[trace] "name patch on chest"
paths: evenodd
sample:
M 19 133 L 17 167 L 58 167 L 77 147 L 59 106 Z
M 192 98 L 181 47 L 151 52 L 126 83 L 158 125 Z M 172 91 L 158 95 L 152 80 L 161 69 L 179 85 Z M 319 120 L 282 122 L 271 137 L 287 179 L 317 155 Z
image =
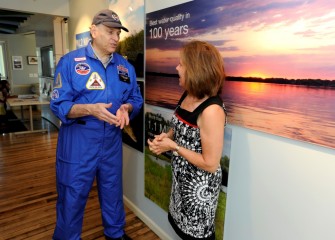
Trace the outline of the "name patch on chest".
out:
M 92 72 L 92 73 L 86 84 L 86 88 L 90 90 L 104 90 L 105 88 L 105 84 L 98 73 L 96 72 Z
M 77 57 L 79 58 L 75 58 L 73 59 L 77 62 L 82 61 L 86 61 L 86 57 Z

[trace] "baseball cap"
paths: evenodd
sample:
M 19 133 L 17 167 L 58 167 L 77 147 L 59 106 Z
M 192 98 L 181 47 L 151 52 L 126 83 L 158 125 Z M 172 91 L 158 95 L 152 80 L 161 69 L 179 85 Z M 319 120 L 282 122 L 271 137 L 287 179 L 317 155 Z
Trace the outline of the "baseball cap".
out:
M 128 29 L 123 26 L 122 25 L 118 15 L 113 11 L 108 9 L 104 9 L 104 10 L 99 11 L 94 17 L 92 21 L 92 26 L 93 24 L 95 25 L 102 24 L 108 27 L 119 28 L 123 29 L 124 31 L 129 32 Z

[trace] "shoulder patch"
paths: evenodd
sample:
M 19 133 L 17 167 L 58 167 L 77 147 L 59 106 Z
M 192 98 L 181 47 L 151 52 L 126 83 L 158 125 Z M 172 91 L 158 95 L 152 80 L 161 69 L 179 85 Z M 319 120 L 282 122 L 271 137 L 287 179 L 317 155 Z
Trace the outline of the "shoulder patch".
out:
M 62 86 L 62 82 L 61 75 L 59 72 L 54 82 L 54 84 L 53 88 L 61 88 Z
M 104 90 L 105 88 L 105 84 L 98 73 L 93 71 L 89 78 L 86 84 L 86 88 L 90 90 Z

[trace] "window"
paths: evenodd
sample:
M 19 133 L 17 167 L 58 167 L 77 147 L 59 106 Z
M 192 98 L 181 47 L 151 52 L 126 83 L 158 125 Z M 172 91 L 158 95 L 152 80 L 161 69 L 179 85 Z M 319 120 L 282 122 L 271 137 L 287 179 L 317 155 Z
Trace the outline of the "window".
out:
M 54 65 L 54 60 L 53 47 L 51 46 L 47 46 L 45 47 L 41 47 L 41 56 L 42 72 L 42 76 L 45 77 L 54 77 L 54 72 L 55 68 Z
M 8 62 L 7 57 L 7 55 L 5 43 L 4 41 L 0 41 L 0 69 L 1 79 L 8 79 L 7 62 Z

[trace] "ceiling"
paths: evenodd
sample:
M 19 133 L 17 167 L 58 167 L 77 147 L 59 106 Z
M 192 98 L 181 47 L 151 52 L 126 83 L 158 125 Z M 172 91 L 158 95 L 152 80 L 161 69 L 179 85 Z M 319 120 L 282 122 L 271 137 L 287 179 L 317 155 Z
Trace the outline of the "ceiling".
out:
M 34 33 L 36 41 L 36 47 L 42 47 L 47 45 L 51 45 L 53 43 L 54 35 L 54 26 L 53 24 L 54 20 L 58 16 L 37 13 L 33 13 L 21 12 L 12 10 L 0 9 L 0 34 L 9 35 L 13 34 L 17 34 L 30 35 Z
M 26 13 L 14 11 L 1 10 L 0 8 L 0 34 L 15 34 L 22 23 L 24 23 L 27 19 L 33 15 L 34 14 L 28 13 Z
M 16 34 L 20 33 L 35 32 L 38 36 L 38 34 L 45 35 L 53 35 L 53 21 L 56 16 L 49 15 L 36 13 L 31 13 L 23 12 L 8 10 L 0 9 L 0 34 Z

